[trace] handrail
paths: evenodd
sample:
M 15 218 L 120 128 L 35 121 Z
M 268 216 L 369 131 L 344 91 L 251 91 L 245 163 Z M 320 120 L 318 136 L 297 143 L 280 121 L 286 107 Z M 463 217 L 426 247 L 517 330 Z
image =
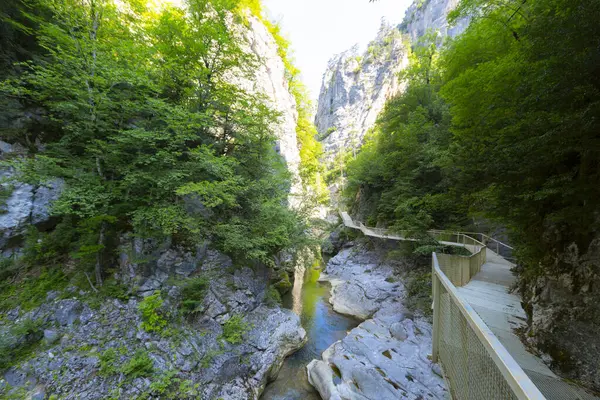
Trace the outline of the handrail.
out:
M 481 241 L 483 243 L 491 249 L 491 246 L 488 246 L 489 242 L 495 242 L 495 250 L 496 254 L 500 254 L 502 248 L 504 251 L 502 255 L 503 258 L 511 260 L 515 258 L 512 255 L 512 251 L 515 251 L 513 247 L 494 238 L 490 236 L 483 233 L 477 232 L 458 232 L 439 230 L 432 230 L 429 232 L 450 233 L 458 234 L 456 233 L 462 233 L 470 235 L 478 235 L 481 237 Z
M 485 234 L 477 232 L 464 232 L 433 229 L 426 231 L 433 236 L 445 234 L 450 235 L 455 235 L 459 238 L 463 238 L 463 242 L 446 242 L 449 243 L 454 243 L 466 245 L 465 237 L 474 242 L 474 245 L 491 248 L 487 245 L 490 241 L 495 243 L 495 253 L 510 261 L 514 261 L 514 257 L 512 255 L 514 248 L 500 241 Z M 359 229 L 366 235 L 368 235 L 369 231 L 377 235 L 383 236 L 381 237 L 413 241 L 411 240 L 417 240 L 409 237 L 405 232 L 390 232 L 389 229 L 372 227 L 368 227 L 361 221 L 354 222 L 347 212 L 339 211 L 339 213 L 343 220 L 345 225 L 351 228 Z M 482 240 L 478 240 L 468 235 L 479 235 Z M 392 233 L 398 233 L 400 236 L 395 235 Z M 476 252 L 480 249 L 475 249 L 474 252 Z M 501 255 L 501 246 L 503 250 Z
M 409 237 L 405 232 L 390 232 L 390 230 L 385 228 L 369 227 L 360 221 L 355 222 L 347 213 L 340 211 L 345 226 L 361 230 L 366 235 L 373 233 L 377 235 L 380 235 L 385 238 L 392 238 L 413 241 L 418 239 Z M 463 238 L 462 242 L 445 242 L 464 246 L 467 245 L 465 238 L 473 242 L 473 244 L 468 244 L 482 247 L 487 247 L 484 243 L 476 239 L 461 232 L 457 232 L 436 230 L 430 230 L 426 232 L 434 235 L 443 233 L 444 234 L 450 234 L 455 235 L 459 238 Z M 475 249 L 474 252 L 477 252 L 481 249 Z M 346 213 L 347 218 L 343 218 Z M 394 235 L 396 233 L 399 235 Z
M 498 243 L 503 246 L 512 250 L 514 250 L 514 248 L 509 245 L 502 242 L 486 234 L 479 232 L 466 232 L 462 232 L 466 234 L 480 235 L 483 237 L 485 237 L 490 240 Z
M 480 272 L 482 267 L 487 261 L 487 246 L 474 246 L 474 248 L 471 255 L 467 256 L 446 254 L 440 254 L 448 264 L 448 267 L 446 271 L 442 270 L 450 281 L 456 286 L 463 286 L 469 283 L 469 282 L 476 274 Z
M 443 286 L 487 352 L 518 400 L 541 400 L 546 399 L 519 365 L 485 323 L 468 303 L 462 299 L 456 288 L 444 273 L 440 267 L 437 255 L 434 251 L 432 258 L 434 307 L 434 321 L 433 352 L 432 357 L 434 362 L 438 362 L 440 325 L 440 294 L 439 283 Z M 443 366 L 445 360 L 440 360 Z

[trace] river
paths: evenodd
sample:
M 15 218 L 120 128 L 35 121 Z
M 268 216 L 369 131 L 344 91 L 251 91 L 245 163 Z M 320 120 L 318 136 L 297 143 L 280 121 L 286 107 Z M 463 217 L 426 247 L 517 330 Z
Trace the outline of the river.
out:
M 345 337 L 348 331 L 357 326 L 361 321 L 334 312 L 329 302 L 330 287 L 328 283 L 318 282 L 320 270 L 324 267 L 323 263 L 297 269 L 292 291 L 283 297 L 283 306 L 292 310 L 300 316 L 302 324 L 307 333 L 308 340 L 305 346 L 285 360 L 277 379 L 266 387 L 260 400 L 321 400 L 319 394 L 308 382 L 306 367 L 311 360 L 321 358 L 322 352 L 335 342 Z

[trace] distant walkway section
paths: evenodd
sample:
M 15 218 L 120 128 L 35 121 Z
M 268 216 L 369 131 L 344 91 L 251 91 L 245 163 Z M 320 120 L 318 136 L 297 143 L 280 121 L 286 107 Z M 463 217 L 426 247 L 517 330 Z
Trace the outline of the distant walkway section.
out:
M 465 247 L 471 251 L 472 256 L 462 256 L 434 253 L 432 271 L 434 308 L 434 337 L 432 353 L 433 360 L 441 363 L 450 390 L 455 400 L 524 399 L 572 400 L 600 400 L 586 391 L 563 380 L 554 374 L 539 357 L 526 348 L 515 332 L 526 325 L 526 315 L 522 307 L 520 297 L 509 292 L 516 279 L 511 270 L 514 265 L 499 255 L 500 245 L 510 247 L 493 239 L 496 253 L 483 243 L 463 233 L 438 231 L 431 231 L 430 234 L 443 244 Z M 367 236 L 392 240 L 416 240 L 405 235 L 378 228 L 371 228 L 353 220 L 346 212 L 339 212 L 347 228 L 360 230 Z

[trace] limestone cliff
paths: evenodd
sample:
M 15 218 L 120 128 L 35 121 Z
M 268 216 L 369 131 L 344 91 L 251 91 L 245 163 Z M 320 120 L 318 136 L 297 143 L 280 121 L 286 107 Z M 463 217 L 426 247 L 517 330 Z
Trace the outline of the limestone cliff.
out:
M 413 43 L 430 30 L 439 32 L 440 37 L 455 37 L 464 31 L 468 25 L 469 19 L 462 19 L 452 26 L 448 25 L 447 14 L 459 4 L 459 0 L 420 0 L 412 3 L 405 13 L 405 17 L 399 28 L 408 34 Z
M 406 46 L 398 29 L 385 23 L 383 23 L 375 40 L 370 43 L 368 49 L 361 55 L 356 46 L 349 50 L 333 57 L 329 62 L 323 78 L 315 120 L 315 124 L 324 147 L 327 161 L 331 161 L 337 154 L 359 148 L 368 129 L 372 127 L 386 100 L 398 92 L 401 88 L 396 74 L 408 65 Z
M 292 207 L 300 201 L 295 196 L 301 193 L 301 183 L 299 175 L 300 157 L 296 134 L 296 128 L 298 117 L 295 99 L 289 88 L 284 63 L 279 54 L 277 44 L 265 25 L 256 16 L 248 16 L 248 23 L 249 29 L 244 30 L 243 34 L 248 44 L 248 50 L 258 57 L 258 65 L 251 79 L 236 79 L 241 87 L 252 93 L 260 93 L 266 96 L 269 106 L 280 114 L 279 121 L 272 127 L 277 138 L 276 149 L 285 161 L 293 179 L 290 200 Z
M 403 86 L 399 81 L 398 73 L 408 66 L 407 49 L 429 30 L 437 31 L 441 40 L 446 36 L 453 37 L 463 32 L 468 25 L 468 19 L 461 19 L 453 26 L 449 26 L 446 15 L 458 4 L 458 0 L 425 0 L 415 2 L 408 8 L 403 23 L 397 27 L 383 23 L 377 36 L 364 53 L 360 54 L 356 46 L 349 50 L 335 56 L 330 60 L 323 77 L 315 119 L 315 123 L 326 154 L 326 161 L 331 162 L 338 154 L 352 151 L 360 147 L 366 133 L 374 124 L 387 99 L 399 92 Z

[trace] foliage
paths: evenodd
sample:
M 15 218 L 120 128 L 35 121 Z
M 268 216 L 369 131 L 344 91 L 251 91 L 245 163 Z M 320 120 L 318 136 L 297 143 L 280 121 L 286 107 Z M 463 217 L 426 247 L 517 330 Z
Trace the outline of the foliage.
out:
M 273 307 L 274 307 L 278 306 L 282 304 L 282 300 L 281 295 L 278 290 L 274 287 L 270 285 L 267 289 L 265 298 L 265 302 L 268 306 Z
M 125 285 L 121 283 L 115 279 L 108 279 L 104 284 L 99 290 L 101 297 L 106 298 L 113 298 L 118 299 L 122 301 L 127 301 L 130 297 L 130 289 Z
M 359 191 L 365 192 L 374 200 L 375 206 L 370 216 L 376 222 L 385 223 L 397 230 L 423 232 L 434 227 L 460 226 L 466 222 L 466 210 L 453 188 L 453 170 L 449 162 L 448 148 L 451 142 L 449 110 L 447 106 L 438 94 L 441 82 L 437 66 L 437 54 L 434 36 L 426 35 L 410 55 L 410 66 L 401 77 L 409 82 L 406 91 L 388 101 L 378 120 L 375 131 L 369 134 L 358 156 L 348 162 L 348 181 L 346 189 L 347 197 L 354 199 Z
M 317 136 L 318 140 L 321 141 L 325 140 L 328 136 L 329 137 L 332 133 L 337 131 L 337 127 L 333 126 L 331 126 L 322 134 Z
M 115 348 L 107 348 L 104 352 L 100 353 L 99 358 L 99 375 L 105 377 L 116 374 L 120 371 L 119 370 L 116 365 L 118 358 L 117 352 L 116 352 Z
M 232 75 L 250 76 L 258 60 L 245 47 L 230 17 L 248 9 L 259 16 L 260 4 L 257 0 L 239 1 L 217 0 L 189 2 L 186 10 L 167 4 L 156 10 L 137 0 L 114 1 L 27 0 L 22 4 L 11 0 L 0 29 L 22 39 L 22 46 L 32 51 L 10 50 L 3 62 L 17 61 L 18 75 L 0 76 L 0 101 L 17 105 L 1 107 L 0 121 L 19 121 L 26 108 L 35 108 L 35 124 L 26 122 L 17 131 L 2 123 L 2 136 L 21 143 L 31 151 L 33 157 L 11 160 L 19 181 L 36 184 L 58 176 L 65 180 L 65 189 L 51 211 L 64 228 L 59 235 L 36 233 L 43 240 L 27 255 L 29 264 L 55 264 L 70 256 L 83 271 L 94 268 L 97 287 L 101 285 L 108 266 L 115 261 L 120 236 L 128 231 L 139 237 L 167 241 L 191 247 L 210 236 L 223 249 L 243 261 L 266 261 L 274 254 L 292 245 L 292 239 L 305 237 L 304 221 L 285 206 L 291 179 L 275 150 L 271 127 L 279 116 L 267 107 L 262 96 L 253 95 L 230 83 Z M 313 143 L 309 125 L 299 124 L 299 137 L 302 142 L 303 178 L 310 180 L 317 169 L 318 145 Z M 299 95 L 298 71 L 289 62 L 286 45 L 276 26 L 270 25 L 285 60 L 292 90 Z M 41 154 L 34 143 L 45 143 Z
M 144 330 L 148 332 L 163 332 L 167 324 L 166 318 L 162 309 L 163 301 L 160 292 L 156 292 L 155 294 L 148 296 L 138 303 L 138 309 L 142 316 L 142 323 L 141 325 Z
M 0 336 L 0 371 L 4 370 L 31 352 L 35 346 L 39 343 L 43 336 L 43 332 L 40 320 L 26 319 L 4 330 Z
M 8 211 L 7 208 L 7 201 L 11 196 L 13 192 L 14 188 L 10 185 L 4 185 L 0 184 L 0 215 L 5 213 Z
M 406 307 L 411 310 L 417 310 L 427 316 L 430 316 L 432 312 L 431 307 L 431 295 L 432 291 L 431 282 L 431 272 L 412 271 L 406 278 L 406 286 L 407 290 Z
M 184 380 L 178 377 L 176 371 L 167 371 L 154 379 L 150 385 L 148 395 L 151 396 L 158 396 L 165 399 L 191 399 L 196 398 L 200 395 L 199 384 L 195 384 L 189 380 Z
M 16 281 L 8 280 L 0 281 L 0 310 L 9 310 L 14 308 L 20 306 L 22 310 L 30 310 L 42 304 L 46 299 L 48 291 L 53 290 L 59 291 L 66 287 L 68 283 L 67 277 L 60 268 L 54 267 L 40 269 L 32 273 L 20 278 L 14 278 Z
M 126 376 L 131 379 L 150 376 L 152 373 L 154 368 L 152 359 L 151 359 L 146 351 L 142 349 L 136 351 L 133 357 L 121 366 L 120 371 Z
M 451 23 L 468 16 L 471 22 L 465 33 L 443 46 L 439 57 L 435 44 L 440 42 L 431 35 L 413 49 L 410 66 L 401 76 L 408 82 L 407 90 L 389 101 L 379 118 L 376 129 L 357 158 L 349 163 L 347 195 L 353 200 L 356 194 L 376 200 L 375 220 L 396 228 L 423 232 L 430 228 L 465 228 L 470 222 L 468 215 L 506 227 L 512 243 L 518 244 L 516 254 L 523 268 L 522 279 L 533 282 L 538 276 L 573 272 L 571 263 L 560 261 L 576 248 L 582 255 L 598 235 L 600 177 L 598 135 L 600 128 L 600 57 L 598 50 L 600 3 L 581 0 L 545 0 L 494 2 L 479 0 L 463 0 L 450 15 Z
M 243 321 L 243 317 L 240 315 L 233 315 L 223 326 L 223 332 L 220 338 L 231 344 L 241 344 L 243 334 L 250 328 L 248 324 Z
M 190 315 L 199 312 L 209 287 L 209 280 L 205 277 L 199 276 L 188 279 L 182 287 L 181 292 L 182 298 L 180 308 L 185 315 Z
M 204 355 L 200 362 L 200 366 L 203 368 L 208 368 L 213 359 L 218 356 L 224 353 L 224 351 L 220 349 L 219 350 L 211 349 Z
M 445 84 L 441 93 L 449 103 L 455 140 L 453 151 L 461 172 L 459 184 L 473 201 L 473 210 L 508 227 L 514 243 L 518 243 L 518 256 L 525 269 L 523 276 L 571 271 L 571 266 L 558 264 L 555 259 L 574 243 L 580 251 L 585 251 L 597 235 L 599 203 L 598 133 L 600 129 L 600 78 L 598 46 L 600 6 L 597 2 L 556 0 L 498 3 L 483 3 L 478 0 L 462 2 L 457 15 L 475 15 L 475 20 L 464 34 L 447 48 L 443 57 Z

